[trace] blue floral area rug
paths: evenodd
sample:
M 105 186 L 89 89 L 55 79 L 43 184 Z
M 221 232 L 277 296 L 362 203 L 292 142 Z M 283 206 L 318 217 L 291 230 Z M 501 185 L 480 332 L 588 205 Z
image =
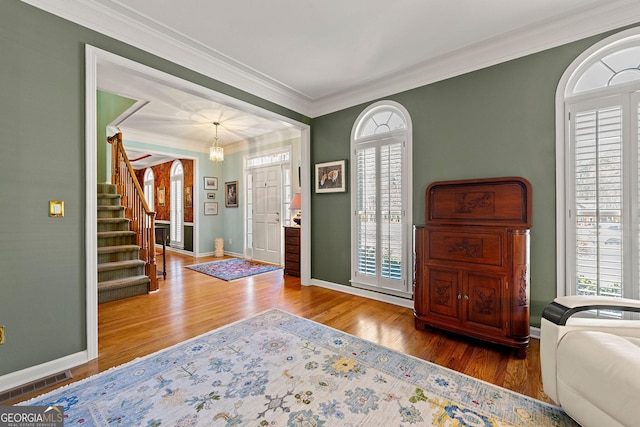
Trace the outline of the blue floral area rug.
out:
M 329 427 L 334 426 L 485 426 L 578 426 L 559 408 L 472 378 L 305 319 L 277 310 L 269 310 L 253 317 L 219 329 L 23 403 L 38 406 L 64 406 L 65 426 L 222 426 L 226 427 L 247 426 Z
M 229 281 L 245 277 L 281 269 L 280 267 L 237 258 L 210 262 L 206 263 L 187 266 L 187 268 L 227 281 Z

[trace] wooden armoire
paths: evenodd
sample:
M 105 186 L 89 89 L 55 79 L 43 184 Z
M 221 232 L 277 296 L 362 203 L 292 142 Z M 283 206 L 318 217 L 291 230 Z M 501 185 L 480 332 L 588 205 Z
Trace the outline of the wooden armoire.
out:
M 426 193 L 425 225 L 415 227 L 414 315 L 416 328 L 420 329 L 429 326 L 446 330 L 517 349 L 517 357 L 525 358 L 530 336 L 529 230 L 531 226 L 532 192 L 530 183 L 523 177 L 498 178 L 435 182 L 428 186 Z

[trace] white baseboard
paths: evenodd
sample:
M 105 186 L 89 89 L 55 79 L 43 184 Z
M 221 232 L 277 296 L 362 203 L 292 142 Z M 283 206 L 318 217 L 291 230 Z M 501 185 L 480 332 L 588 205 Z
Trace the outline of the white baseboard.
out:
M 316 279 L 311 279 L 311 285 L 325 288 L 345 293 L 363 297 L 408 308 L 413 308 L 414 304 L 412 299 L 407 299 L 358 288 L 337 284 Z
M 64 371 L 89 362 L 87 351 L 83 351 L 41 364 L 0 376 L 0 392 L 6 391 Z
M 530 327 L 530 337 L 533 338 L 540 339 L 541 335 L 540 332 L 540 328 L 536 327 Z

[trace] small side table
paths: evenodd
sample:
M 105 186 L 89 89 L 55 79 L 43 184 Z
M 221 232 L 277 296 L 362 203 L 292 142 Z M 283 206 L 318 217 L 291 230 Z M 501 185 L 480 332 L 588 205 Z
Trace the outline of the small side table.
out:
M 285 237 L 285 265 L 284 274 L 300 277 L 300 227 L 287 227 L 284 227 Z

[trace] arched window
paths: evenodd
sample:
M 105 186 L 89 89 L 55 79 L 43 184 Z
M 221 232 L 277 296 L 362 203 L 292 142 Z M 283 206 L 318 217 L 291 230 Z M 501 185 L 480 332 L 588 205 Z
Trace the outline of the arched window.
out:
M 170 192 L 169 196 L 170 200 L 170 246 L 182 249 L 184 248 L 183 230 L 183 203 L 184 173 L 183 166 L 180 160 L 175 160 L 171 166 L 170 177 Z
M 411 194 L 411 122 L 408 112 L 399 103 L 383 101 L 372 105 L 363 111 L 355 122 L 352 133 L 351 181 L 353 185 L 351 202 L 352 206 L 352 268 L 351 281 L 353 286 L 405 297 L 411 296 Z
M 558 88 L 558 109 L 564 116 L 558 118 L 558 177 L 558 254 L 564 254 L 565 266 L 559 265 L 559 285 L 559 294 L 640 298 L 640 282 L 639 159 L 638 153 L 640 118 L 640 30 L 634 29 L 614 36 L 595 45 L 575 61 L 565 73 Z
M 155 187 L 153 170 L 150 168 L 146 168 L 144 175 L 144 196 L 148 206 L 151 210 L 155 211 L 154 200 L 154 191 Z

